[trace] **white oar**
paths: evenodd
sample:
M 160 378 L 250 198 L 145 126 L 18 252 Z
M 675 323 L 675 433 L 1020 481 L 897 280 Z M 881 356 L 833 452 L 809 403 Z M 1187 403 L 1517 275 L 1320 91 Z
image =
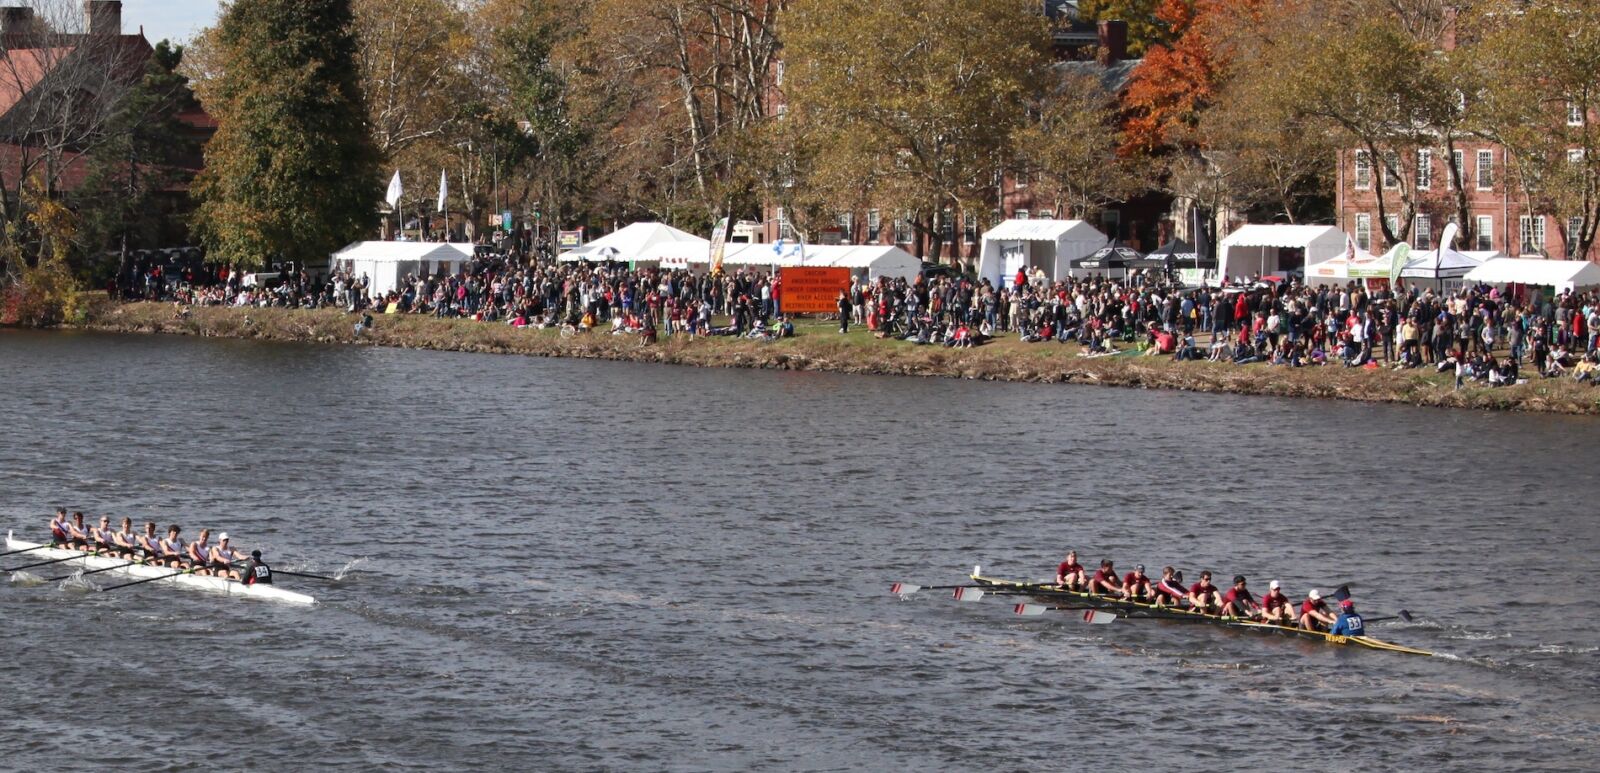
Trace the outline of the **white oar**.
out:
M 1110 612 L 1081 607 L 1051 606 L 1024 603 L 1015 605 L 1014 610 L 1015 614 L 1023 616 L 1041 616 L 1047 611 L 1059 610 L 1068 611 L 1084 611 L 1083 621 L 1090 624 L 1108 624 L 1116 620 L 1118 616 Z

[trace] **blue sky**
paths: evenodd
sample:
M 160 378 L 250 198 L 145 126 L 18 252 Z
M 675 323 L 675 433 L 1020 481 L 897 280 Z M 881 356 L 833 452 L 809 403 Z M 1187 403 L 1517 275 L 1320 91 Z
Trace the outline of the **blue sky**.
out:
M 214 23 L 218 14 L 219 0 L 123 0 L 123 29 L 125 33 L 136 33 L 142 24 L 146 35 L 152 44 L 164 39 L 186 41 L 201 29 Z

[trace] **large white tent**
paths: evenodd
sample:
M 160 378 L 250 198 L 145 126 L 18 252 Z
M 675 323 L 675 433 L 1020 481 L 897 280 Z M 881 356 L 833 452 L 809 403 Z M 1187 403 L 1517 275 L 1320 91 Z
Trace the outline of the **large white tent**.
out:
M 1515 284 L 1546 286 L 1553 287 L 1557 292 L 1578 290 L 1600 287 L 1600 266 L 1586 261 L 1505 258 L 1486 262 L 1466 274 L 1465 278 L 1468 282 L 1500 285 Z
M 664 224 L 652 222 L 638 222 L 596 239 L 581 247 L 559 254 L 558 261 L 573 262 L 584 260 L 595 262 L 606 261 L 673 263 L 690 259 L 694 255 L 706 255 L 709 251 L 709 240 Z
M 1219 275 L 1225 279 L 1237 275 L 1260 274 L 1264 276 L 1284 273 L 1280 260 L 1280 249 L 1299 249 L 1304 251 L 1304 265 L 1308 266 L 1329 260 L 1343 253 L 1346 248 L 1346 236 L 1339 228 L 1331 226 L 1250 224 L 1241 227 L 1223 239 L 1219 247 Z
M 853 275 L 865 272 L 869 280 L 881 277 L 914 279 L 921 270 L 921 261 L 900 247 L 892 245 L 807 245 L 802 249 L 794 243 L 756 243 L 752 244 L 728 244 L 722 261 L 728 266 L 749 266 L 772 270 L 789 266 L 826 267 L 851 268 Z M 697 266 L 708 264 L 708 253 L 702 253 L 690 261 Z
M 330 270 L 344 270 L 357 278 L 366 276 L 368 280 L 367 292 L 370 297 L 378 297 L 396 289 L 401 279 L 409 274 L 420 275 L 438 272 L 455 273 L 474 257 L 474 245 L 469 243 L 409 242 L 391 241 L 364 241 L 353 243 L 330 255 Z
M 1107 236 L 1082 220 L 1024 219 L 1005 220 L 983 234 L 979 263 L 979 276 L 988 279 L 997 288 L 1009 285 L 1019 269 L 1041 269 L 1051 280 L 1064 278 L 1072 274 L 1071 263 L 1095 252 L 1108 244 Z

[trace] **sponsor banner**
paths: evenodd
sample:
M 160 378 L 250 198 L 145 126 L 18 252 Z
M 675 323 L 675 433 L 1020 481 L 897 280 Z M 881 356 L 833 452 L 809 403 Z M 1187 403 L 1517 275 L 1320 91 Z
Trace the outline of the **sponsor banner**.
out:
M 558 249 L 564 251 L 578 248 L 582 246 L 583 242 L 583 229 L 580 229 L 568 231 L 564 230 L 558 232 L 557 243 Z

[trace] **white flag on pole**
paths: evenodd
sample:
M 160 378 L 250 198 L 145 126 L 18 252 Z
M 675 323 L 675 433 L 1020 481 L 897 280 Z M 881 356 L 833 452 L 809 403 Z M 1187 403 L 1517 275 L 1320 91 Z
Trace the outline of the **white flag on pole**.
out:
M 446 173 L 442 168 L 438 193 L 438 202 L 437 211 L 442 212 L 447 212 L 447 206 L 448 186 Z
M 397 208 L 399 204 L 402 194 L 402 184 L 399 170 L 397 169 L 388 186 L 385 201 L 393 208 Z

